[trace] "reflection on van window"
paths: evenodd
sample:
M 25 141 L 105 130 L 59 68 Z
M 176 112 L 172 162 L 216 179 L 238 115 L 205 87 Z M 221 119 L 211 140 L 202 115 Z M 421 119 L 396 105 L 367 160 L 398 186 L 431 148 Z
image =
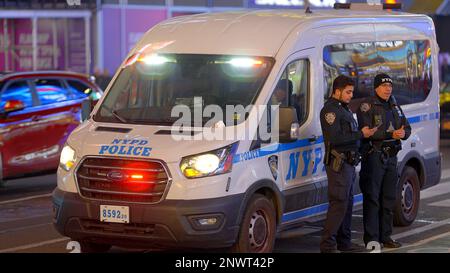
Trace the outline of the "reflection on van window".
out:
M 193 114 L 195 108 L 199 107 L 203 109 L 209 105 L 218 105 L 226 116 L 226 105 L 241 105 L 245 107 L 252 104 L 255 100 L 271 69 L 273 62 L 272 58 L 210 55 L 166 54 L 168 55 L 151 55 L 136 59 L 134 63 L 128 64 L 124 67 L 110 89 L 101 107 L 94 117 L 95 121 L 114 122 L 120 122 L 120 120 L 132 123 L 171 125 L 181 117 L 171 117 L 171 110 L 178 105 L 187 105 Z M 245 117 L 230 122 L 223 120 L 228 126 L 244 121 Z M 205 118 L 203 124 L 212 118 Z
M 351 105 L 352 110 L 358 105 L 362 98 L 369 96 L 373 94 L 373 80 L 376 74 L 383 72 L 388 74 L 394 79 L 394 86 L 393 93 L 397 100 L 402 105 L 424 101 L 430 92 L 432 85 L 431 44 L 429 40 L 419 40 L 415 41 L 386 41 L 359 43 L 330 45 L 325 47 L 323 52 L 325 83 L 325 98 L 327 99 L 331 93 L 332 80 L 341 74 L 348 76 L 354 79 L 356 84 L 354 95 Z

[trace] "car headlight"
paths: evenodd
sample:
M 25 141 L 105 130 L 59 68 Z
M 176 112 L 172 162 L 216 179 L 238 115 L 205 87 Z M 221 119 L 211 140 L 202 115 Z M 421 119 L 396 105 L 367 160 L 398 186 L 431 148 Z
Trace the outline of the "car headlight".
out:
M 182 158 L 180 165 L 180 168 L 184 176 L 188 178 L 196 178 L 209 176 L 221 174 L 226 173 L 231 171 L 233 162 L 233 158 L 237 150 L 238 143 L 234 143 L 234 144 L 215 150 L 197 155 L 189 156 Z
M 76 157 L 75 156 L 75 151 L 70 146 L 66 145 L 62 150 L 60 157 L 60 165 L 64 170 L 68 171 L 74 166 Z

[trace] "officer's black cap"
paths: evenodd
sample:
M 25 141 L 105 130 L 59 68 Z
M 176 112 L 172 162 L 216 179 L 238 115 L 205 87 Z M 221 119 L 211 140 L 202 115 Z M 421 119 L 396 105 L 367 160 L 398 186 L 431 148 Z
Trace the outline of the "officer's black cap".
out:
M 390 76 L 384 73 L 379 73 L 381 74 L 376 75 L 374 79 L 374 87 L 375 89 L 379 86 L 384 83 L 390 83 L 392 86 L 393 82 Z

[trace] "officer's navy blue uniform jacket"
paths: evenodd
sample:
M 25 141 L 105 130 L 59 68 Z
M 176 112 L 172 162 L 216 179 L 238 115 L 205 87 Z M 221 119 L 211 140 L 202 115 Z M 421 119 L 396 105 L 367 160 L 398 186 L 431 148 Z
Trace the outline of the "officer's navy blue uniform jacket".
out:
M 362 132 L 357 129 L 357 124 L 350 109 L 349 109 L 347 104 L 341 102 L 334 98 L 330 98 L 325 104 L 321 111 L 320 116 L 321 126 L 325 142 L 329 142 L 331 145 L 331 149 L 335 149 L 339 152 L 358 151 L 359 147 L 359 141 L 363 136 Z
M 401 140 L 405 140 L 411 135 L 411 127 L 407 119 L 404 115 L 400 107 L 396 102 L 395 98 L 392 95 L 387 102 L 376 95 L 363 100 L 357 111 L 357 113 L 359 128 L 363 128 L 365 126 L 372 128 L 380 125 L 377 131 L 369 139 L 364 139 L 362 145 L 365 146 L 372 140 L 373 145 L 380 147 L 383 143 L 390 142 L 389 146 L 394 145 L 401 147 L 401 141 L 392 139 L 392 131 L 388 131 L 390 124 L 386 115 L 391 110 L 393 117 L 392 125 L 394 130 L 400 129 L 403 124 L 405 132 L 405 137 Z

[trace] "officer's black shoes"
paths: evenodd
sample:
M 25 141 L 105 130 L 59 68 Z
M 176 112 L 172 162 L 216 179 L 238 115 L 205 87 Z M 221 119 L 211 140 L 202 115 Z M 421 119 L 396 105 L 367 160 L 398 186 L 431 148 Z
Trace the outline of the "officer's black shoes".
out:
M 387 248 L 399 248 L 403 245 L 401 243 L 392 239 L 386 242 L 381 243 L 382 247 Z
M 353 243 L 352 243 L 348 246 L 342 247 L 338 246 L 338 250 L 341 252 L 346 253 L 352 253 L 365 252 L 367 251 L 365 247 L 364 246 Z
M 340 253 L 340 251 L 336 249 L 321 249 L 320 252 L 323 253 Z

